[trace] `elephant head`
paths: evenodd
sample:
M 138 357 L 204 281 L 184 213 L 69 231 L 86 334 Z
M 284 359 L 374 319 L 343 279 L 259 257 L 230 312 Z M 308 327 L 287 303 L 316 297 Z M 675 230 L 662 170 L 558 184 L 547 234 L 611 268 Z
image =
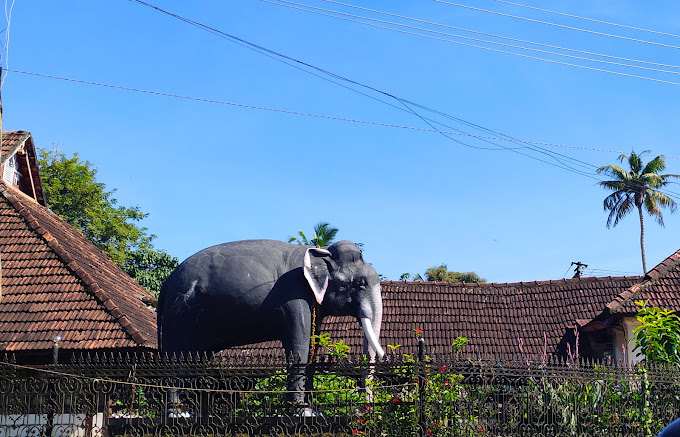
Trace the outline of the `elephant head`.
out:
M 340 241 L 326 248 L 308 248 L 304 256 L 303 272 L 324 315 L 355 315 L 360 322 L 365 335 L 364 348 L 372 358 L 376 354 L 381 359 L 385 353 L 379 343 L 379 339 L 382 316 L 382 303 L 379 277 L 374 268 L 363 260 L 362 253 L 354 243 L 347 241 Z

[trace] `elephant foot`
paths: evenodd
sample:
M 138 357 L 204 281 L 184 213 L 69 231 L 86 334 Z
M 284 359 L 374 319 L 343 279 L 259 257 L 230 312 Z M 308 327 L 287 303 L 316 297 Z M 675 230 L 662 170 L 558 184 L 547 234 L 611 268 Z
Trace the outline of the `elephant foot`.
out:
M 167 417 L 170 419 L 183 419 L 190 418 L 191 414 L 183 408 L 180 403 L 172 403 L 167 410 Z
M 310 407 L 304 406 L 295 406 L 292 410 L 292 416 L 297 417 L 309 418 L 314 417 L 321 417 L 321 414 Z

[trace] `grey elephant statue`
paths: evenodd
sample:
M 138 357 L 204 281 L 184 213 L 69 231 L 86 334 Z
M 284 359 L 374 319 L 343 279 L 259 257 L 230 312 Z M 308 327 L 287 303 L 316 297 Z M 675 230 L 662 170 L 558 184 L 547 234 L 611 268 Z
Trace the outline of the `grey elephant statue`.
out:
M 289 401 L 296 406 L 305 408 L 303 390 L 311 388 L 311 382 L 305 383 L 305 372 L 298 370 L 308 363 L 313 319 L 316 324 L 314 332 L 318 333 L 323 317 L 330 315 L 350 315 L 357 318 L 365 333 L 364 349 L 368 356 L 382 358 L 384 352 L 379 343 L 382 314 L 382 305 L 379 277 L 374 268 L 363 260 L 362 253 L 353 242 L 340 241 L 326 248 L 307 247 L 271 240 L 249 240 L 221 244 L 203 250 L 186 259 L 168 278 L 162 287 L 158 303 L 158 344 L 163 353 L 216 352 L 230 347 L 280 339 L 289 362 L 297 365 L 289 367 L 288 379 Z

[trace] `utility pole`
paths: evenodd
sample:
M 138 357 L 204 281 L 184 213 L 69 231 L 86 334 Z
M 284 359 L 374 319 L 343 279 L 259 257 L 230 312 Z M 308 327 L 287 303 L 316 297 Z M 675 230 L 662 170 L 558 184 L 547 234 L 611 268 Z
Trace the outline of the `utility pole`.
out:
M 571 265 L 576 265 L 573 278 L 580 278 L 582 275 L 584 269 L 588 267 L 588 265 L 584 264 L 579 261 L 575 262 L 572 262 Z

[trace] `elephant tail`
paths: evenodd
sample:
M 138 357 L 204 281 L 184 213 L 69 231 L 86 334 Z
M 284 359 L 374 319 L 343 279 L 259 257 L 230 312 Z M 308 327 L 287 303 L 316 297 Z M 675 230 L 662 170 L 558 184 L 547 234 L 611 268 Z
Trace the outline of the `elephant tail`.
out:
M 158 350 L 162 352 L 162 321 L 164 306 L 165 297 L 167 290 L 167 280 L 162 285 L 160 291 L 158 299 L 156 311 L 157 313 L 157 344 Z

